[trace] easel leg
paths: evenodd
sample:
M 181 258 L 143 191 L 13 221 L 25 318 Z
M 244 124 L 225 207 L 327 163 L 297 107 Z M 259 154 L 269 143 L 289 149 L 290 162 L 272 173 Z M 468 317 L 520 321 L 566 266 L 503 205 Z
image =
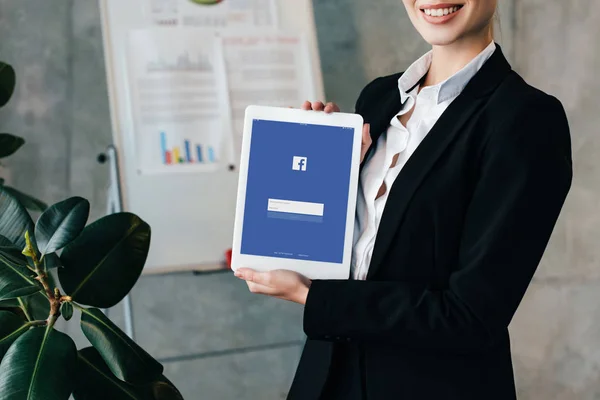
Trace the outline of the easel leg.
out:
M 108 147 L 106 154 L 99 157 L 100 163 L 108 162 L 110 170 L 109 174 L 110 178 L 110 182 L 107 197 L 107 215 L 115 213 L 122 212 L 123 208 L 119 176 L 119 170 L 117 152 L 116 148 L 112 145 Z M 123 301 L 125 325 L 125 332 L 131 339 L 135 341 L 135 336 L 133 318 L 133 312 L 131 296 L 130 294 L 125 296 Z M 108 316 L 109 312 L 109 308 L 102 311 Z

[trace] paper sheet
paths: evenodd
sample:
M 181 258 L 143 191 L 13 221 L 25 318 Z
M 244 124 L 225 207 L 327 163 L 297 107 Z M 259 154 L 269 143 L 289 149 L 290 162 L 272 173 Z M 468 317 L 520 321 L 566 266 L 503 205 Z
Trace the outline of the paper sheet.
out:
M 224 146 L 230 144 L 231 118 L 224 64 L 221 45 L 212 33 L 201 32 L 191 29 L 184 30 L 163 28 L 159 29 L 132 31 L 129 39 L 129 73 L 132 90 L 131 99 L 136 128 L 135 137 L 139 172 L 143 174 L 178 172 L 205 172 L 217 170 L 220 164 L 231 162 L 231 150 Z
M 238 33 L 230 32 L 221 34 L 223 43 L 223 47 L 227 68 L 227 74 L 233 121 L 233 135 L 236 155 L 240 153 L 243 130 L 245 108 L 249 105 L 257 105 L 290 107 L 299 107 L 305 100 L 314 99 L 315 93 L 314 83 L 312 77 L 309 51 L 305 42 L 301 36 L 293 34 L 266 32 L 260 33 Z
M 178 0 L 145 0 L 145 12 L 150 23 L 153 24 L 165 26 L 173 26 L 177 25 L 179 21 L 178 4 Z
M 277 26 L 277 13 L 276 0 L 145 0 L 148 8 L 147 12 L 150 23 L 160 25 L 196 27 L 217 29 L 222 28 L 240 28 L 273 27 Z

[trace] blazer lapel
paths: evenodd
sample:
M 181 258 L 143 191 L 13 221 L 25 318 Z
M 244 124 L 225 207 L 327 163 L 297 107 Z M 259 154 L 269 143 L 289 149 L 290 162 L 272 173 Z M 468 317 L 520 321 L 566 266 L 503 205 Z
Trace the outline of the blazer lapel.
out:
M 389 196 L 384 209 L 377 235 L 368 274 L 368 278 L 372 277 L 381 264 L 385 257 L 408 206 L 415 192 L 435 163 L 461 131 L 465 124 L 484 102 L 487 95 L 492 92 L 511 70 L 510 66 L 503 55 L 499 45 L 497 49 L 480 70 L 471 80 L 462 92 L 452 103 L 439 119 L 406 163 L 391 188 Z M 389 123 L 393 113 L 388 119 L 381 122 Z M 380 128 L 380 124 L 375 125 Z
M 401 110 L 402 105 L 399 90 L 391 90 L 383 101 L 380 109 L 377 109 L 377 113 L 371 118 L 365 115 L 365 123 L 371 123 L 370 130 L 372 142 L 360 166 L 361 171 L 370 155 L 375 148 L 375 145 L 381 134 L 386 131 L 392 118 Z

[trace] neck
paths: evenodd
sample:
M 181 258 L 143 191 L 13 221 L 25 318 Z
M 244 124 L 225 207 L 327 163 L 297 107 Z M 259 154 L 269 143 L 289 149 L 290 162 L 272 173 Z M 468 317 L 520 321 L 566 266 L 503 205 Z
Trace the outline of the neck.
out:
M 423 86 L 428 86 L 435 85 L 447 79 L 462 69 L 489 45 L 493 39 L 490 35 L 479 35 L 479 37 L 465 38 L 448 45 L 434 45 L 432 51 L 432 62 Z

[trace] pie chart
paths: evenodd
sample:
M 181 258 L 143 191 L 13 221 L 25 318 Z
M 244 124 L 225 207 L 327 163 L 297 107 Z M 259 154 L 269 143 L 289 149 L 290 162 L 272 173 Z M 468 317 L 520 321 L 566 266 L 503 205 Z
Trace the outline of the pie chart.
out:
M 192 2 L 201 5 L 214 5 L 223 2 L 223 0 L 189 0 Z

